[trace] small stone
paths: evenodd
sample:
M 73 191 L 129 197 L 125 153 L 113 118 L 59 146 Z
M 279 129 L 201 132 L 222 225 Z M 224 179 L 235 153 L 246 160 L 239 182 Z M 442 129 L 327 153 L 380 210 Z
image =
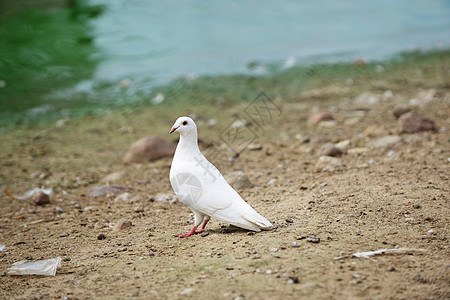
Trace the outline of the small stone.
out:
M 102 233 L 98 235 L 97 238 L 99 240 L 105 240 L 106 239 L 106 235 Z
M 338 169 L 342 164 L 341 160 L 337 158 L 329 156 L 320 156 L 315 165 L 315 171 L 318 172 L 323 171 L 321 172 L 327 171 L 332 172 Z
M 132 196 L 132 194 L 128 192 L 124 192 L 126 193 L 123 193 L 117 196 L 114 200 L 115 201 L 125 201 L 125 202 L 129 200 Z
M 209 235 L 210 231 L 211 230 L 206 230 L 208 231 L 205 231 L 201 233 L 201 237 L 205 237 Z
M 292 242 L 291 246 L 294 247 L 300 247 L 300 245 L 295 241 L 293 242 Z
M 342 151 L 346 151 L 350 146 L 350 142 L 349 140 L 345 140 L 340 142 L 339 142 L 334 145 L 334 146 Z
M 160 158 L 168 156 L 170 157 L 174 154 L 176 146 L 173 142 L 164 139 L 159 137 L 149 136 L 140 139 L 131 145 L 129 149 L 125 154 L 123 158 L 123 162 L 127 164 L 130 163 L 139 163 L 156 160 Z
M 263 149 L 263 147 L 261 145 L 257 144 L 251 144 L 247 146 L 247 150 L 248 149 L 252 151 L 258 151 Z
M 318 123 L 318 127 L 321 128 L 331 128 L 336 127 L 337 123 L 335 120 L 329 120 L 327 121 L 322 121 Z
M 329 113 L 323 112 L 317 112 L 310 116 L 310 117 L 307 122 L 309 124 L 307 125 L 313 126 L 318 124 L 321 122 L 326 121 L 330 121 L 335 120 L 333 116 Z
M 394 156 L 396 153 L 394 150 L 390 150 L 387 154 L 388 157 Z
M 320 152 L 321 156 L 329 156 L 334 157 L 339 156 L 342 154 L 342 150 L 339 148 L 335 147 L 335 145 L 331 143 L 326 143 L 328 144 L 324 144 L 321 148 L 321 150 Z
M 116 172 L 109 174 L 102 179 L 101 182 L 105 183 L 116 182 L 120 180 L 124 177 L 125 173 L 126 172 L 121 171 L 120 172 Z
M 312 145 L 313 144 L 322 144 L 330 142 L 330 138 L 326 137 L 316 137 L 314 138 L 310 141 Z
M 298 277 L 295 277 L 291 276 L 290 278 L 289 276 L 288 283 L 289 284 L 298 284 L 299 282 L 299 281 Z
M 355 155 L 363 154 L 369 151 L 369 149 L 365 147 L 357 147 L 349 149 L 348 149 L 347 153 L 350 154 L 357 154 Z
M 66 118 L 58 120 L 55 124 L 56 127 L 60 128 L 65 126 L 70 123 L 70 119 Z
M 48 170 L 44 169 L 41 169 L 34 172 L 30 175 L 31 178 L 35 178 L 44 179 L 50 177 L 52 174 L 53 173 Z
M 113 229 L 113 231 L 120 231 L 128 228 L 132 226 L 132 222 L 130 220 L 124 219 L 120 219 L 115 225 Z
M 272 270 L 268 269 L 267 269 L 265 273 L 268 275 L 272 274 L 274 272 Z
M 436 231 L 434 229 L 430 229 L 428 232 L 428 234 L 435 235 L 436 235 Z
M 243 189 L 253 187 L 253 185 L 248 177 L 244 172 L 240 171 L 237 171 L 229 173 L 228 174 L 224 176 L 227 182 L 235 189 L 240 190 L 238 189 Z
M 185 289 L 178 294 L 183 295 L 189 295 L 193 293 L 194 291 L 194 289 L 190 288 L 186 288 L 188 289 Z
M 438 131 L 434 121 L 426 117 L 422 116 L 412 111 L 401 116 L 398 121 L 399 131 L 401 133 L 415 133 L 425 131 Z
M 364 92 L 355 98 L 356 102 L 360 104 L 368 104 L 370 105 L 378 103 L 379 101 L 383 99 L 380 95 L 376 95 L 368 92 Z
M 400 118 L 403 115 L 413 110 L 412 109 L 412 108 L 408 106 L 403 105 L 399 105 L 394 108 L 393 113 L 396 119 Z
M 320 241 L 320 237 L 318 236 L 312 235 L 310 236 L 305 239 L 309 242 L 314 243 L 319 243 Z
M 419 204 L 414 204 L 413 207 L 415 209 L 420 209 L 421 207 L 421 205 Z
M 44 205 L 50 203 L 50 199 L 49 195 L 46 194 L 42 191 L 37 191 L 32 197 L 32 202 L 36 205 Z
M 287 218 L 285 221 L 288 223 L 293 223 L 293 220 L 291 218 Z
M 400 136 L 396 135 L 389 135 L 377 139 L 368 143 L 369 148 L 370 147 L 379 148 L 386 148 L 391 147 L 396 144 L 402 140 Z
M 382 137 L 388 135 L 389 133 L 383 126 L 371 125 L 364 130 L 363 135 L 364 137 L 375 138 Z
M 347 125 L 355 125 L 361 122 L 361 117 L 355 116 L 356 117 L 351 117 L 344 120 L 344 124 Z
M 138 213 L 145 211 L 144 210 L 144 208 L 142 206 L 138 206 L 133 210 Z
M 56 207 L 55 210 L 56 213 L 59 214 L 64 213 L 64 209 L 63 209 L 60 207 Z
M 276 183 L 276 179 L 273 178 L 268 181 L 268 185 L 272 185 Z

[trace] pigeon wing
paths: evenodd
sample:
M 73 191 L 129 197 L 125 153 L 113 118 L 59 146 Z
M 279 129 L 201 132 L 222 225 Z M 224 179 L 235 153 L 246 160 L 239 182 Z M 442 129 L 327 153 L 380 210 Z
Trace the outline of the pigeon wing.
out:
M 202 156 L 194 163 L 184 163 L 180 164 L 173 170 L 171 170 L 171 182 L 179 200 L 194 209 L 219 220 L 248 230 L 260 231 L 260 228 L 268 228 L 273 226 L 270 222 L 258 213 L 240 197 L 240 195 L 227 183 L 225 179 L 215 166 L 210 163 Z

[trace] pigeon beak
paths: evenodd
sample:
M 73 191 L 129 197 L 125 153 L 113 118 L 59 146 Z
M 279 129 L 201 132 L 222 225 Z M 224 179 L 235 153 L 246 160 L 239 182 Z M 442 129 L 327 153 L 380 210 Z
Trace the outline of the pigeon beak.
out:
M 178 127 L 172 127 L 169 133 L 170 134 L 176 131 L 180 126 L 176 126 Z

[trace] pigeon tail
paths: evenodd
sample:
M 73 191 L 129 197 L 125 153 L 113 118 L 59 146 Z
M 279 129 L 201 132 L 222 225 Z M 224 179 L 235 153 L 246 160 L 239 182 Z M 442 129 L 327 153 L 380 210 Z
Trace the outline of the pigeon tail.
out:
M 265 218 L 261 215 L 259 213 L 255 212 L 254 214 L 248 215 L 243 215 L 243 218 L 248 221 L 256 225 L 257 226 L 262 229 L 267 229 L 275 227 Z

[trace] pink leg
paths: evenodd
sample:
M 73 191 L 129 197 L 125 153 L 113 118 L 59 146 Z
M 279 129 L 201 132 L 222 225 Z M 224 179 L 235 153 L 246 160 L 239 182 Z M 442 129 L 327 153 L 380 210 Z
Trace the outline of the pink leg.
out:
M 209 220 L 210 219 L 208 219 L 204 221 L 200 229 L 201 230 L 195 231 L 195 234 L 204 232 L 205 230 L 206 232 L 205 228 Z
M 184 237 L 188 237 L 196 233 L 197 226 L 194 226 L 191 230 L 185 233 L 179 234 L 174 236 L 182 238 Z

